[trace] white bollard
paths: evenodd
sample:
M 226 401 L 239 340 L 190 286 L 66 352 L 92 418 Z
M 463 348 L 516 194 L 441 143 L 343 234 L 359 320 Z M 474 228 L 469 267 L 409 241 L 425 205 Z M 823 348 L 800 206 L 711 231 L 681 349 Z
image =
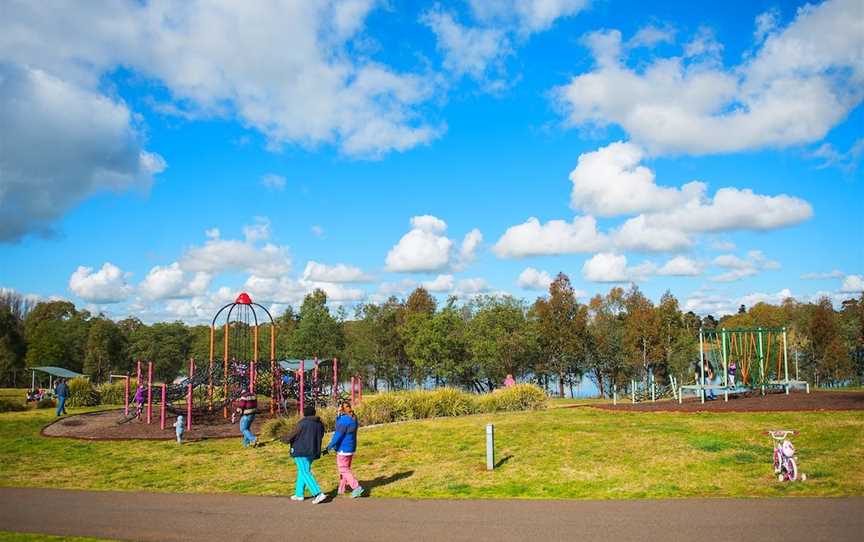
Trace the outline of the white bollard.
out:
M 486 425 L 486 462 L 487 470 L 490 471 L 494 470 L 494 425 L 490 423 Z
M 613 406 L 617 406 L 617 385 L 616 385 L 614 386 L 613 387 Z
M 656 398 L 655 391 L 655 385 L 652 378 L 651 389 L 651 398 L 652 402 L 655 402 Z

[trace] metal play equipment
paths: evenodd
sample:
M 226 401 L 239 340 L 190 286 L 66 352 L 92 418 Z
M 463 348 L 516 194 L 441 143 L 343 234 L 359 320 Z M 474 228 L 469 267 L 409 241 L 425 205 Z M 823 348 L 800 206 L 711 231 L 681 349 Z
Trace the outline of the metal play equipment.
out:
M 789 370 L 786 328 L 735 328 L 699 329 L 699 364 L 696 384 L 680 386 L 678 396 L 679 404 L 683 401 L 683 392 L 692 392 L 705 402 L 706 391 L 717 390 L 723 393 L 724 401 L 728 401 L 729 394 L 749 391 L 758 389 L 763 396 L 767 390 L 781 388 L 787 395 L 793 387 L 804 387 L 809 394 L 809 383 L 798 379 L 798 368 L 796 362 L 794 379 L 790 378 Z M 709 366 L 714 371 L 715 379 L 709 379 L 707 374 Z M 730 366 L 735 368 L 730 373 Z
M 215 405 L 223 408 L 223 417 L 227 418 L 229 403 L 247 389 L 251 392 L 258 392 L 261 385 L 259 374 L 263 372 L 270 376 L 264 386 L 267 395 L 273 398 L 277 397 L 276 368 L 276 326 L 271 314 L 264 306 L 253 302 L 247 293 L 241 292 L 233 303 L 226 304 L 214 316 L 210 328 L 209 367 L 207 374 L 207 410 L 212 411 Z M 216 365 L 216 348 L 217 320 L 225 312 L 225 321 L 220 327 L 222 333 L 221 372 Z M 263 325 L 269 326 L 269 356 L 265 359 L 261 360 L 260 331 Z M 275 401 L 270 401 L 270 413 L 273 414 L 277 411 Z M 259 320 L 259 310 L 262 316 Z M 268 320 L 263 320 L 265 314 Z

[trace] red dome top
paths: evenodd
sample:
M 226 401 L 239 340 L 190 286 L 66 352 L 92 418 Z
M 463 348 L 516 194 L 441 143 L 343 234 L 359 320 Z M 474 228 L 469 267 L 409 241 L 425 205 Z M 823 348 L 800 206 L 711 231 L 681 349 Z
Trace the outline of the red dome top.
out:
M 252 301 L 250 297 L 247 293 L 243 292 L 241 292 L 238 296 L 234 302 L 238 304 L 251 305 Z

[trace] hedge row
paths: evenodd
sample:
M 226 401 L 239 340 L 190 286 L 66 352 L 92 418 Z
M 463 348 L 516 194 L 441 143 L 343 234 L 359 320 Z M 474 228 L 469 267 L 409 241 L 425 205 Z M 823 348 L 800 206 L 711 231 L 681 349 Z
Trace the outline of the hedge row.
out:
M 370 396 L 354 409 L 361 425 L 371 425 L 410 420 L 494 412 L 536 410 L 547 408 L 547 395 L 538 387 L 527 383 L 507 388 L 499 389 L 487 394 L 477 395 L 451 388 L 443 388 L 427 391 L 408 391 L 383 393 Z M 285 434 L 295 425 L 299 418 L 297 415 L 268 421 L 263 426 L 262 433 L 271 438 L 278 438 Z M 323 409 L 318 412 L 327 431 L 332 431 L 335 423 L 335 411 L 331 409 Z

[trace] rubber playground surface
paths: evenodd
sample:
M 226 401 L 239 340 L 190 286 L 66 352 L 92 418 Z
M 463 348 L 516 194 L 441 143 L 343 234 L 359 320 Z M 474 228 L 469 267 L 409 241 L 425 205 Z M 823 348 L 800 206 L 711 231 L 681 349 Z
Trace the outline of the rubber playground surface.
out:
M 100 492 L 42 489 L 4 488 L 0 490 L 0 530 L 74 536 L 90 536 L 121 540 L 167 541 L 206 540 L 211 542 L 245 540 L 278 540 L 427 541 L 596 540 L 638 541 L 642 540 L 736 542 L 780 540 L 784 542 L 843 541 L 859 540 L 864 528 L 864 498 L 704 499 L 627 500 L 488 500 L 332 499 L 316 506 L 308 502 L 292 502 L 286 497 L 264 497 L 229 495 L 160 494 L 137 492 Z
M 724 402 L 723 395 L 715 390 L 717 400 L 702 402 L 698 398 L 686 397 L 682 404 L 674 400 L 663 400 L 632 403 L 628 397 L 619 398 L 617 406 L 610 403 L 591 405 L 597 408 L 615 410 L 645 412 L 777 412 L 813 411 L 864 410 L 864 394 L 852 392 L 815 391 L 809 394 L 799 391 L 792 392 L 788 395 L 781 393 L 772 393 L 761 396 L 758 392 L 745 395 L 729 395 L 729 400 Z
M 146 423 L 142 415 L 142 421 L 134 420 L 121 424 L 116 423 L 124 417 L 123 409 L 117 409 L 62 417 L 44 428 L 42 432 L 43 436 L 72 438 L 90 440 L 114 440 L 141 439 L 172 440 L 176 438 L 173 424 L 177 418 L 170 413 L 166 418 L 166 426 L 164 430 L 160 429 L 159 411 L 154 411 L 150 424 Z M 192 429 L 184 434 L 184 439 L 188 441 L 217 438 L 240 437 L 239 424 L 223 418 L 221 411 L 209 415 L 194 417 Z M 269 419 L 269 414 L 258 414 L 251 428 L 255 434 L 260 434 L 261 425 Z

